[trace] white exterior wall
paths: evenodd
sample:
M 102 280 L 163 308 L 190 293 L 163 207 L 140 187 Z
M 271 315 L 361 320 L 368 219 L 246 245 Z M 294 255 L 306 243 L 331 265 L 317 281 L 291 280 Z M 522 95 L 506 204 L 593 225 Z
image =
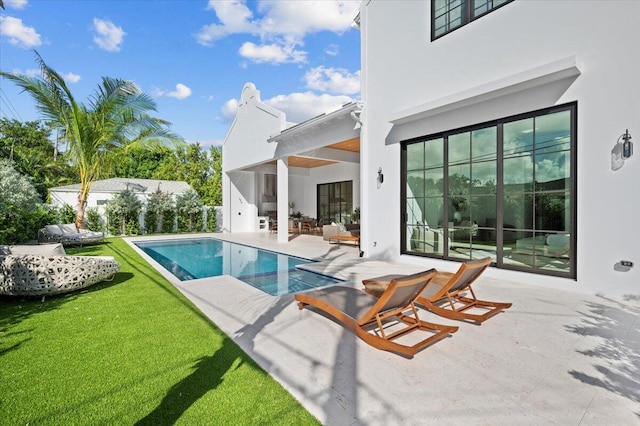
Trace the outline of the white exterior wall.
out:
M 223 230 L 229 232 L 252 232 L 258 230 L 257 218 L 258 208 L 255 189 L 257 177 L 253 171 L 237 172 L 237 171 L 260 163 L 274 156 L 276 144 L 268 143 L 266 139 L 286 128 L 285 113 L 260 102 L 260 93 L 252 83 L 247 83 L 243 88 L 236 116 L 225 139 L 223 147 L 223 168 L 225 176 L 223 178 Z
M 450 269 L 456 266 L 448 262 L 400 255 L 400 141 L 407 139 L 562 104 L 577 101 L 577 281 L 490 268 L 488 275 L 512 280 L 616 297 L 639 294 L 640 232 L 636 219 L 640 210 L 640 153 L 630 157 L 622 169 L 612 173 L 610 166 L 610 152 L 618 137 L 628 128 L 637 146 L 640 140 L 640 50 L 639 1 L 523 1 L 517 0 L 432 42 L 430 38 L 430 1 L 375 1 L 364 3 L 361 12 L 362 60 L 362 96 L 364 103 L 362 139 L 363 208 L 363 250 L 368 254 Z M 581 74 L 574 78 L 443 113 L 402 125 L 391 125 L 390 120 L 400 112 L 524 72 L 573 56 Z M 637 265 L 626 273 L 614 271 L 613 265 L 621 259 L 632 261 Z M 379 166 L 383 168 L 385 180 L 379 187 L 373 178 Z
M 227 193 L 229 196 L 229 203 L 222 207 L 229 206 L 229 214 L 223 213 L 224 228 L 228 227 L 233 232 L 252 232 L 257 231 L 258 226 L 257 221 L 257 212 L 255 182 L 255 176 L 254 172 L 237 171 L 227 173 L 229 180 L 229 188 Z
M 310 169 L 311 173 L 309 181 L 313 192 L 309 194 L 309 201 L 312 214 L 312 218 L 317 216 L 317 198 L 316 189 L 318 184 L 332 183 L 353 180 L 353 208 L 361 206 L 360 189 L 360 165 L 352 163 L 338 163 L 333 165 Z
M 60 191 L 50 191 L 51 199 L 51 204 L 58 207 L 61 207 L 66 204 L 70 205 L 76 210 L 78 203 L 78 192 Z M 104 217 L 106 206 L 106 204 L 98 205 L 98 201 L 107 201 L 112 199 L 115 193 L 107 192 L 92 192 L 90 191 L 87 198 L 87 208 L 96 208 L 100 215 Z M 144 193 L 136 193 L 133 194 L 145 205 L 148 198 L 148 195 Z
M 258 164 L 269 158 L 273 158 L 276 147 L 276 144 L 265 142 L 269 137 L 278 133 L 286 127 L 286 118 L 284 113 L 261 102 L 260 93 L 252 83 L 247 83 L 243 87 L 236 115 L 227 135 L 223 146 L 224 152 L 223 159 L 226 171 L 238 170 L 248 166 Z M 256 141 L 248 146 L 247 141 Z

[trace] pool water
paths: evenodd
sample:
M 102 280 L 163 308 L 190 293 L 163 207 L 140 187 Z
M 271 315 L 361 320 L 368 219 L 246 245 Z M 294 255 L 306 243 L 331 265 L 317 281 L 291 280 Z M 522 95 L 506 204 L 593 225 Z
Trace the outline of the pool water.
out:
M 143 251 L 175 276 L 182 281 L 225 275 L 230 275 L 271 295 L 280 295 L 335 284 L 341 280 L 295 268 L 298 265 L 312 262 L 305 259 L 211 238 L 206 239 L 140 242 L 134 243 Z

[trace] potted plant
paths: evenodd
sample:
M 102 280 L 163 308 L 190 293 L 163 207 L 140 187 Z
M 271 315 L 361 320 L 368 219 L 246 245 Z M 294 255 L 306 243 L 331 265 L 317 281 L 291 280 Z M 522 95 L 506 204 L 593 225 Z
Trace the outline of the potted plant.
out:
M 454 209 L 453 218 L 456 223 L 461 221 L 462 217 L 462 213 L 467 210 L 467 201 L 465 197 L 451 197 L 451 203 Z
M 360 207 L 356 207 L 351 215 L 352 222 L 355 223 L 359 223 L 360 217 Z
M 294 201 L 289 201 L 288 205 L 289 209 L 289 214 L 292 215 L 293 213 L 293 209 L 294 209 L 296 205 Z

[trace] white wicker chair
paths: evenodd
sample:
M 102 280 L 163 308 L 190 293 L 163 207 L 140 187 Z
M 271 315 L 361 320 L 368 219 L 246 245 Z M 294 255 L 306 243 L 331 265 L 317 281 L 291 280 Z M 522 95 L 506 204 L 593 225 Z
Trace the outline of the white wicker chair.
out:
M 73 256 L 65 255 L 61 245 L 56 243 L 47 247 L 39 246 L 14 246 L 9 248 L 10 254 L 0 255 L 0 295 L 19 296 L 43 296 L 64 293 L 84 288 L 102 281 L 112 279 L 119 270 L 121 265 L 112 257 L 104 256 Z M 42 251 L 49 251 L 54 254 L 42 254 Z M 24 253 L 29 251 L 36 253 Z

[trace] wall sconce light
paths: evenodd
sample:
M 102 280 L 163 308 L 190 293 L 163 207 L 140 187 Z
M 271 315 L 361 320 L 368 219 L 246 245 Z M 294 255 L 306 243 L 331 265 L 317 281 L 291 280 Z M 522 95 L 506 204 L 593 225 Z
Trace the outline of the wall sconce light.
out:
M 632 138 L 627 129 L 624 134 L 620 136 L 611 151 L 611 170 L 616 171 L 623 167 L 625 160 L 629 158 L 633 155 L 633 145 L 630 138 Z M 625 142 L 621 142 L 622 139 Z
M 382 172 L 382 167 L 379 167 L 378 171 L 377 180 L 379 184 L 382 184 L 384 180 L 384 176 Z
M 633 145 L 631 141 L 631 136 L 628 132 L 628 128 L 625 133 L 618 139 L 622 138 L 624 140 L 622 150 L 622 158 L 626 159 L 631 157 L 633 153 Z

